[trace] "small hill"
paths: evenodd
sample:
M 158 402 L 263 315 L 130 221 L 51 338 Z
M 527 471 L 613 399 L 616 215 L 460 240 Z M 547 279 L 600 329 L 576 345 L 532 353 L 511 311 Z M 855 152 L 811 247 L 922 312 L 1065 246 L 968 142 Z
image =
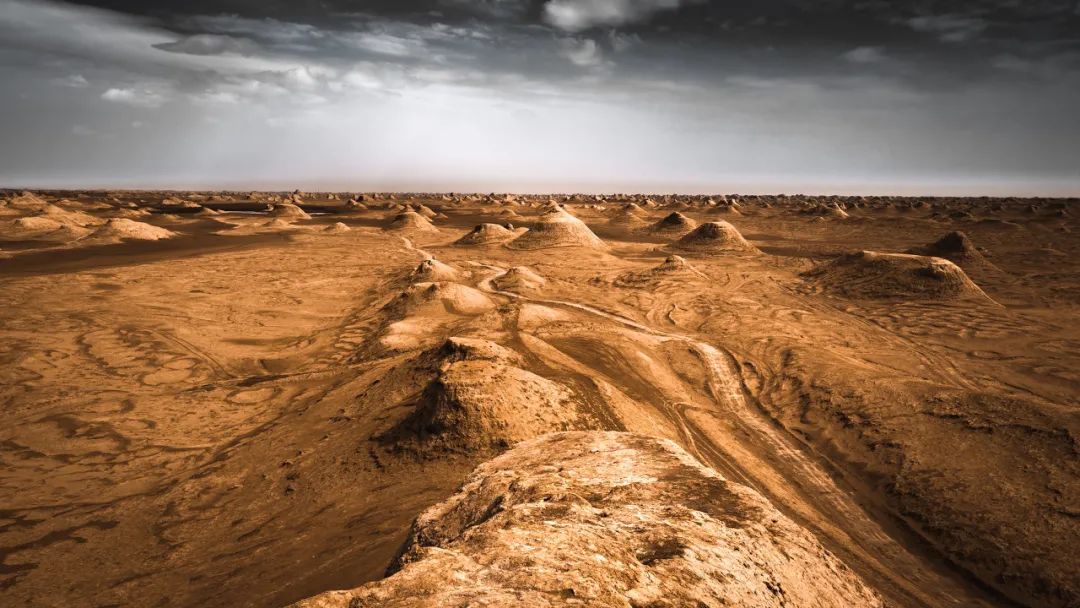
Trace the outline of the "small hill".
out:
M 989 262 L 983 254 L 973 243 L 966 233 L 959 231 L 953 231 L 946 234 L 936 241 L 926 246 L 912 249 L 908 253 L 920 255 L 944 258 L 968 270 L 997 270 L 996 266 Z
M 398 449 L 429 455 L 444 452 L 479 452 L 503 450 L 518 442 L 548 433 L 574 428 L 589 428 L 589 423 L 569 388 L 511 364 L 502 357 L 490 358 L 484 355 L 498 352 L 499 344 L 476 340 L 465 349 L 453 349 L 453 361 L 448 358 L 440 364 L 437 378 L 426 386 L 412 414 L 380 439 Z
M 80 242 L 99 243 L 120 242 L 126 240 L 158 240 L 171 238 L 177 235 L 174 232 L 145 223 L 123 218 L 112 218 Z
M 410 286 L 389 305 L 406 314 L 415 314 L 421 311 L 437 314 L 441 311 L 459 315 L 478 315 L 495 308 L 496 304 L 484 293 L 474 288 L 448 281 L 416 283 Z
M 439 230 L 427 218 L 413 211 L 405 211 L 396 215 L 388 225 L 386 230 L 397 231 L 430 232 L 436 232 Z
M 701 254 L 731 252 L 757 252 L 756 248 L 748 242 L 734 226 L 724 221 L 717 222 L 706 222 L 671 245 L 671 249 Z
M 679 212 L 673 212 L 650 226 L 649 231 L 654 234 L 670 236 L 682 236 L 698 227 L 698 223 L 692 219 Z
M 593 233 L 584 222 L 557 206 L 553 206 L 550 210 L 540 216 L 534 225 L 526 232 L 509 243 L 509 248 L 527 250 L 561 247 L 578 247 L 600 249 L 607 248 L 602 240 Z
M 989 300 L 988 296 L 972 281 L 961 268 L 952 262 L 942 258 L 917 255 L 861 251 L 844 255 L 808 271 L 803 274 L 817 289 L 850 298 L 861 299 L 944 300 L 967 298 Z
M 523 266 L 519 266 L 510 269 L 506 272 L 492 280 L 495 287 L 503 291 L 507 291 L 515 293 L 534 293 L 542 290 L 546 284 L 546 280 L 541 276 L 531 269 Z
M 311 216 L 298 206 L 290 203 L 281 203 L 273 205 L 272 211 L 269 212 L 271 216 L 278 218 L 285 218 L 293 220 L 302 219 L 311 219 Z
M 814 536 L 774 508 L 763 496 L 704 467 L 671 441 L 626 433 L 604 432 L 568 432 L 547 435 L 517 444 L 512 450 L 476 468 L 457 494 L 421 513 L 387 578 L 349 591 L 330 592 L 294 604 L 292 608 L 353 608 L 363 606 L 426 608 L 458 606 L 588 606 L 594 608 L 710 606 L 739 606 L 743 608 L 819 608 L 823 607 L 880 608 L 884 603 L 861 579 L 820 544 Z M 515 424 L 531 421 L 531 432 L 559 422 L 543 411 L 555 404 L 542 398 L 528 396 L 525 416 L 508 412 Z M 435 429 L 462 428 L 457 417 L 475 413 L 448 405 L 437 409 L 454 415 L 445 420 L 429 415 Z M 516 433 L 516 427 L 490 429 L 476 424 L 463 427 L 474 433 Z M 471 379 L 458 381 L 457 393 L 487 396 L 484 389 L 471 394 Z M 494 414 L 499 401 L 484 401 Z M 506 377 L 509 386 L 528 381 Z M 442 390 L 431 399 L 448 399 Z
M 452 282 L 461 280 L 462 276 L 460 271 L 432 257 L 421 262 L 411 274 L 410 277 L 413 282 Z
M 461 246 L 474 246 L 496 244 L 506 242 L 515 236 L 514 232 L 498 224 L 484 223 L 474 227 L 474 229 L 456 241 L 455 244 Z
M 634 287 L 657 283 L 662 280 L 680 280 L 707 279 L 708 277 L 694 267 L 685 259 L 677 255 L 672 255 L 659 265 L 648 270 L 631 272 L 620 275 L 615 281 L 615 285 Z

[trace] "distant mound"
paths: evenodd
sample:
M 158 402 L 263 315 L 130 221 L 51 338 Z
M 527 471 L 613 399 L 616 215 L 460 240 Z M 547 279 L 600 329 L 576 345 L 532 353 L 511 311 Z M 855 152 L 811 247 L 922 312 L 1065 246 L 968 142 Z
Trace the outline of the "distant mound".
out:
M 630 272 L 619 276 L 615 281 L 615 285 L 630 286 L 638 286 L 655 283 L 663 279 L 678 280 L 709 278 L 694 267 L 685 259 L 677 255 L 672 255 L 659 265 L 653 268 L 643 271 Z
M 520 266 L 509 269 L 507 272 L 493 279 L 493 283 L 498 289 L 515 293 L 528 293 L 540 291 L 546 286 L 546 280 L 528 267 Z
M 735 216 L 742 215 L 739 206 L 732 203 L 722 203 L 711 207 L 710 212 L 715 214 L 724 215 L 733 215 Z
M 515 236 L 514 232 L 498 224 L 484 223 L 477 226 L 467 234 L 456 241 L 455 244 L 462 246 L 471 246 L 495 244 L 506 242 Z
M 619 208 L 615 214 L 609 220 L 609 224 L 635 227 L 644 225 L 648 223 L 646 211 L 634 203 L 630 203 Z
M 882 253 L 867 251 L 861 251 L 842 256 L 802 274 L 818 288 L 827 292 L 855 299 L 920 299 L 943 300 L 967 298 L 990 299 L 965 273 L 959 266 L 943 258 L 906 254 Z
M 411 278 L 413 282 L 437 282 L 458 281 L 462 278 L 460 271 L 432 257 L 421 262 L 411 274 Z
M 692 219 L 679 212 L 673 212 L 650 226 L 649 231 L 655 234 L 673 236 L 681 236 L 692 231 L 698 227 L 698 223 Z
M 292 608 L 343 608 L 367 606 L 430 608 L 456 606 L 562 606 L 574 604 L 596 608 L 711 606 L 814 608 L 826 607 L 881 608 L 883 602 L 859 577 L 823 547 L 813 535 L 781 513 L 756 491 L 728 480 L 697 461 L 670 441 L 623 432 L 572 432 L 547 435 L 517 444 L 512 450 L 476 468 L 455 495 L 420 514 L 388 577 L 349 591 L 329 592 L 297 603 Z M 546 412 L 558 399 L 538 377 L 506 375 L 509 390 L 526 398 L 525 414 L 507 410 L 490 388 L 464 370 L 448 374 L 459 387 L 442 389 L 427 397 L 445 405 L 423 405 L 421 411 L 445 412 L 449 419 L 427 414 L 436 430 L 461 428 L 478 436 L 526 434 L 516 424 L 529 423 L 528 433 L 565 422 Z M 461 418 L 495 420 L 506 414 L 513 423 L 507 426 L 462 425 Z M 472 401 L 473 382 L 482 383 L 476 394 L 486 397 L 479 411 Z M 545 391 L 535 398 L 526 392 L 535 388 Z
M 527 250 L 560 247 L 580 247 L 600 249 L 607 247 L 588 227 L 585 223 L 561 208 L 555 206 L 551 210 L 543 214 L 529 230 L 509 243 L 509 247 L 516 249 Z
M 997 269 L 985 257 L 973 243 L 966 233 L 959 231 L 953 231 L 946 234 L 938 240 L 926 246 L 912 249 L 909 253 L 920 255 L 944 258 L 966 269 L 977 270 Z
M 747 252 L 757 252 L 756 248 L 748 242 L 744 238 L 734 226 L 724 221 L 705 223 L 683 237 L 670 246 L 674 249 L 694 253 Z
M 421 204 L 415 208 L 415 212 L 429 219 L 433 219 L 438 216 L 438 213 L 433 210 L 425 205 Z
M 290 203 L 281 203 L 273 205 L 272 211 L 269 212 L 271 216 L 279 218 L 298 219 L 311 219 L 311 216 L 298 206 Z
M 55 220 L 63 224 L 83 227 L 100 225 L 102 222 L 97 218 L 84 212 L 67 210 L 53 204 L 45 204 L 38 212 L 39 216 Z
M 91 242 L 118 242 L 126 240 L 158 240 L 171 238 L 177 235 L 174 232 L 145 223 L 123 218 L 112 218 L 89 235 L 82 241 Z
M 41 216 L 33 216 L 29 217 L 21 217 L 11 221 L 10 226 L 11 232 L 18 233 L 37 233 L 54 231 L 62 227 L 64 224 L 56 220 Z
M 260 227 L 276 230 L 293 230 L 299 228 L 293 224 L 290 219 L 284 218 L 275 218 L 275 219 L 262 223 Z
M 323 232 L 332 233 L 337 233 L 337 234 L 349 232 L 351 231 L 351 228 L 347 225 L 341 222 L 338 222 L 326 227 Z
M 387 227 L 388 230 L 397 231 L 436 232 L 439 230 L 427 218 L 413 211 L 405 211 L 396 215 Z

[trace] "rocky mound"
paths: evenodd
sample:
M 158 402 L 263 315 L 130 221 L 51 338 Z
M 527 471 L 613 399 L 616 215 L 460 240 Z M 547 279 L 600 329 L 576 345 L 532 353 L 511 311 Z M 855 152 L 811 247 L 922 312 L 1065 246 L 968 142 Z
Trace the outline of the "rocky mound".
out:
M 272 230 L 293 230 L 299 228 L 294 225 L 290 219 L 284 218 L 276 218 L 274 219 L 260 224 L 260 227 Z
M 607 247 L 588 227 L 584 222 L 569 213 L 564 209 L 554 206 L 551 210 L 541 215 L 533 226 L 523 234 L 509 243 L 509 247 L 524 250 L 563 247 L 580 247 L 600 249 Z
M 967 298 L 989 299 L 983 291 L 954 263 L 942 258 L 916 255 L 861 251 L 842 256 L 802 274 L 817 288 L 826 292 L 857 299 L 920 299 L 943 300 Z
M 177 236 L 174 232 L 145 223 L 123 218 L 112 218 L 82 241 L 91 242 L 119 242 L 125 240 L 158 240 L 170 238 Z
M 738 252 L 757 252 L 756 248 L 748 242 L 734 226 L 724 221 L 717 222 L 706 222 L 674 243 L 671 247 L 678 250 L 696 253 Z
M 650 226 L 649 231 L 655 234 L 674 236 L 681 236 L 693 230 L 698 227 L 698 223 L 692 219 L 679 212 L 674 212 Z
M 516 366 L 516 354 L 494 343 L 483 340 L 473 340 L 469 343 L 458 342 L 438 349 L 442 358 L 436 379 L 426 386 L 412 414 L 380 439 L 396 449 L 428 454 L 435 452 L 478 452 L 502 450 L 521 441 L 548 433 L 575 428 L 587 428 L 591 426 L 569 388 Z
M 556 433 L 518 444 L 514 449 L 476 468 L 456 495 L 424 512 L 416 521 L 389 578 L 349 591 L 330 592 L 295 604 L 294 608 L 505 606 L 562 606 L 573 604 L 595 607 L 697 606 L 784 607 L 881 607 L 883 602 L 853 572 L 821 546 L 813 536 L 784 516 L 753 490 L 727 480 L 699 463 L 670 441 L 623 433 L 605 432 Z
M 640 226 L 647 223 L 645 210 L 635 204 L 631 203 L 622 207 L 613 215 L 609 221 L 610 224 L 628 226 Z
M 467 234 L 456 241 L 455 244 L 462 246 L 470 246 L 494 244 L 502 243 L 514 237 L 514 233 L 500 224 L 484 223 L 477 226 Z
M 451 282 L 461 280 L 461 273 L 456 269 L 432 257 L 421 262 L 411 274 L 410 277 L 413 282 Z
M 953 231 L 946 234 L 938 240 L 924 247 L 912 249 L 909 253 L 920 255 L 944 258 L 962 267 L 972 269 L 986 269 L 997 268 L 989 262 L 973 243 L 966 233 L 959 231 Z
M 425 205 L 421 204 L 415 208 L 415 212 L 429 219 L 433 219 L 439 215 L 433 210 Z
M 677 255 L 672 255 L 659 265 L 653 268 L 643 271 L 630 272 L 619 276 L 615 281 L 616 285 L 631 286 L 639 286 L 654 283 L 663 279 L 672 280 L 676 279 L 687 280 L 698 278 L 709 278 L 694 267 L 682 257 Z
M 387 227 L 388 230 L 399 231 L 436 232 L 439 230 L 427 218 L 413 211 L 405 211 L 396 215 Z
M 64 224 L 56 220 L 41 216 L 33 216 L 29 217 L 21 217 L 10 221 L 8 228 L 4 233 L 15 235 L 49 232 L 54 231 L 62 227 Z
M 81 211 L 74 211 L 62 208 L 53 204 L 45 204 L 38 213 L 38 216 L 48 218 L 59 222 L 66 225 L 83 227 L 100 225 L 101 221 L 97 218 Z
M 298 219 L 311 219 L 311 216 L 298 206 L 290 203 L 280 203 L 273 206 L 272 210 L 269 212 L 271 216 L 279 218 Z
M 415 314 L 422 309 L 434 309 L 438 308 L 450 313 L 460 315 L 478 315 L 493 309 L 497 305 L 486 294 L 474 288 L 448 281 L 425 282 L 412 285 L 407 289 L 391 304 L 407 314 Z
M 351 231 L 351 228 L 347 225 L 341 222 L 337 222 L 327 227 L 324 230 L 324 232 L 337 234 L 349 232 Z
M 503 291 L 509 291 L 515 293 L 534 293 L 542 290 L 546 284 L 546 280 L 528 267 L 521 266 L 510 269 L 506 272 L 492 280 L 495 287 Z

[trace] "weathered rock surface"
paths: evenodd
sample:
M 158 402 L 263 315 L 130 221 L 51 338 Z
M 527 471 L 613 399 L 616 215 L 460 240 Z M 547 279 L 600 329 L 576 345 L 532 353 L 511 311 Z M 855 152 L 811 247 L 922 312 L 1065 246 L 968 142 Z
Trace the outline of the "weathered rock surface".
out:
M 420 514 L 389 578 L 349 591 L 330 592 L 296 603 L 293 608 L 528 606 L 658 607 L 662 606 L 821 607 L 882 606 L 880 599 L 851 571 L 828 552 L 809 533 L 789 520 L 753 490 L 729 481 L 701 465 L 670 441 L 617 432 L 573 432 L 548 435 L 518 444 L 514 449 L 476 468 L 456 495 Z

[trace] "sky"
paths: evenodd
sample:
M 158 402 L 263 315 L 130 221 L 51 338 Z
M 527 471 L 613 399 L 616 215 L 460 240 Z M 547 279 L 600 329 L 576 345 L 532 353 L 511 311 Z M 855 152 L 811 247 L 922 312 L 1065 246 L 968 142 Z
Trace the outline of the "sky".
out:
M 915 2 L 872 0 L 230 0 L 88 0 L 0 0 L 0 186 L 46 188 L 302 189 L 307 191 L 610 192 L 1039 195 L 1080 195 L 1080 0 L 927 0 Z

